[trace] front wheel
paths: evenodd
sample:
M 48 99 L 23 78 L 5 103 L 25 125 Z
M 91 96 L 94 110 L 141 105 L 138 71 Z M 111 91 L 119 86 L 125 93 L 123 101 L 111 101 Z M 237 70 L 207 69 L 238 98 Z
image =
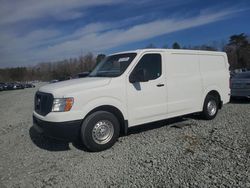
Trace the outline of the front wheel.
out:
M 218 112 L 219 103 L 218 98 L 212 95 L 207 95 L 206 99 L 205 99 L 202 113 L 202 117 L 207 120 L 211 120 L 215 118 Z
M 88 116 L 83 122 L 81 130 L 81 136 L 83 143 L 88 150 L 96 152 L 97 151 L 101 151 L 109 148 L 113 146 L 119 136 L 120 128 L 119 122 L 115 116 L 112 113 L 104 111 L 97 111 Z

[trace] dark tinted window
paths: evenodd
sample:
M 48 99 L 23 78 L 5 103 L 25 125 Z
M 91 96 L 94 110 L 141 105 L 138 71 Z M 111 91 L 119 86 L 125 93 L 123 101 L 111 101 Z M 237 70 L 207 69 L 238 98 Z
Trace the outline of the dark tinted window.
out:
M 135 69 L 144 69 L 146 73 L 146 76 L 147 80 L 152 80 L 156 79 L 161 76 L 162 71 L 161 64 L 162 60 L 161 59 L 161 55 L 159 54 L 145 54 L 140 60 L 136 66 Z

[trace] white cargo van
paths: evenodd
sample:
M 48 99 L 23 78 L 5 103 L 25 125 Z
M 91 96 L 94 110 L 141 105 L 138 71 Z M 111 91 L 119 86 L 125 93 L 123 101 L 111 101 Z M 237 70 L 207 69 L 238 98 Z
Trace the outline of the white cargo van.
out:
M 85 78 L 77 79 L 46 85 L 40 88 L 35 95 L 35 108 L 33 114 L 34 125 L 37 130 L 51 136 L 66 139 L 76 139 L 81 138 L 86 148 L 92 151 L 100 151 L 109 148 L 115 143 L 121 132 L 126 134 L 129 127 L 192 113 L 200 112 L 204 119 L 213 119 L 222 105 L 229 102 L 230 93 L 229 84 L 229 67 L 226 54 L 221 52 L 198 51 L 186 50 L 152 49 L 139 50 L 119 53 L 111 55 L 106 58 L 96 66 L 94 70 Z

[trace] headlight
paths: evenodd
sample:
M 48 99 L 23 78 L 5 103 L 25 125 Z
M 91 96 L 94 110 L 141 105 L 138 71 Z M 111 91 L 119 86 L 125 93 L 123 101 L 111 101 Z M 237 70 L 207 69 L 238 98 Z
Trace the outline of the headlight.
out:
M 74 101 L 74 99 L 72 98 L 55 98 L 53 102 L 52 111 L 53 112 L 63 112 L 70 111 L 71 107 L 72 108 Z

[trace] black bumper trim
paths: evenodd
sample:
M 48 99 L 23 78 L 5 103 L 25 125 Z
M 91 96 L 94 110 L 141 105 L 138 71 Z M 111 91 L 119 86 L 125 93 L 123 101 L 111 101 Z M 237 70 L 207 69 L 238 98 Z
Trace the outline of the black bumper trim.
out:
M 82 120 L 69 121 L 65 122 L 49 122 L 41 120 L 33 116 L 33 126 L 36 130 L 37 132 L 45 134 L 47 136 L 58 139 L 72 141 L 78 140 L 80 136 L 80 132 L 82 121 Z

